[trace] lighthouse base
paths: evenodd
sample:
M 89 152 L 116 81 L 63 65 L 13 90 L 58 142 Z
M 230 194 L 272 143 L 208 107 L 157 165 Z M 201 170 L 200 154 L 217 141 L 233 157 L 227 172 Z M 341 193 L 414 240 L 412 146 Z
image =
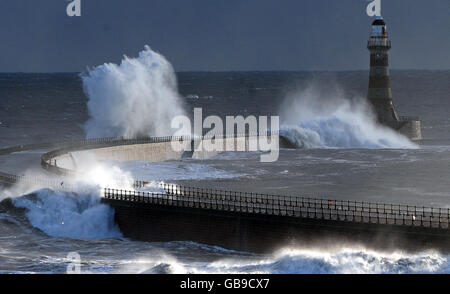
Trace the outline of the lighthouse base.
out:
M 399 125 L 397 129 L 400 133 L 406 136 L 411 140 L 420 140 L 422 139 L 421 128 L 421 122 L 418 117 L 400 117 Z

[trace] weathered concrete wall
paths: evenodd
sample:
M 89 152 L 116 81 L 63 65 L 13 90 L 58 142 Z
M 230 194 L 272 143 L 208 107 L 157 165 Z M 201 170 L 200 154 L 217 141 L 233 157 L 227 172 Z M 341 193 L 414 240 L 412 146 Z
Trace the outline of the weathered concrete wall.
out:
M 222 152 L 229 151 L 256 151 L 258 148 L 258 137 L 239 137 L 237 138 L 211 139 L 204 139 L 195 143 L 195 150 L 193 153 L 192 158 L 199 159 L 204 159 L 209 158 Z
M 160 143 L 153 143 L 130 145 L 114 146 L 78 151 L 73 151 L 66 154 L 63 154 L 53 159 L 52 164 L 56 162 L 56 166 L 72 170 L 77 168 L 77 162 L 89 160 L 93 159 L 103 161 L 103 160 L 126 161 L 135 161 L 140 160 L 154 162 L 159 162 L 182 157 L 183 152 L 178 152 L 174 151 L 169 142 L 164 142 Z
M 421 128 L 421 122 L 418 120 L 412 120 L 408 121 L 405 121 L 402 127 L 400 127 L 399 132 L 406 136 L 412 140 L 420 140 L 422 139 Z
M 182 152 L 175 152 L 172 148 L 169 141 L 164 143 L 155 143 L 131 145 L 127 145 L 92 149 L 91 150 L 72 152 L 79 156 L 83 153 L 87 152 L 95 155 L 96 159 L 101 160 L 129 161 L 140 160 L 151 161 L 158 162 L 181 157 Z
M 194 151 L 185 150 L 179 151 L 174 150 L 171 142 L 163 142 L 127 145 L 104 147 L 78 151 L 74 151 L 60 155 L 54 158 L 51 163 L 54 164 L 56 159 L 56 166 L 68 169 L 75 169 L 77 160 L 84 158 L 85 159 L 94 156 L 96 160 L 133 161 L 141 161 L 160 162 L 173 159 L 179 159 L 185 156 L 191 157 L 197 159 L 206 159 L 225 151 L 256 151 L 258 148 L 258 137 L 252 136 L 250 137 L 244 137 L 213 139 L 204 139 L 200 141 L 191 141 L 189 145 Z M 275 134 L 271 139 L 278 139 Z

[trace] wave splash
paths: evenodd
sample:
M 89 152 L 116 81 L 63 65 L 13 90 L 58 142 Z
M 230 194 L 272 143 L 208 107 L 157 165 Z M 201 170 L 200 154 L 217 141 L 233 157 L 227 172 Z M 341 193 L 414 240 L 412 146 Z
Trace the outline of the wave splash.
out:
M 446 257 L 434 252 L 425 252 L 414 255 L 399 253 L 379 253 L 365 250 L 351 249 L 345 249 L 335 252 L 323 252 L 311 250 L 301 250 L 285 249 L 278 253 L 272 258 L 264 260 L 259 260 L 254 262 L 232 263 L 228 261 L 217 262 L 210 265 L 210 270 L 224 272 L 259 273 L 276 273 L 291 274 L 295 273 L 314 274 L 337 274 L 358 273 L 362 274 L 377 273 L 422 273 L 447 272 L 450 270 L 448 261 Z
M 407 254 L 399 252 L 391 253 L 382 253 L 361 249 L 341 249 L 334 252 L 324 252 L 319 250 L 286 248 L 270 256 L 259 258 L 250 256 L 244 257 L 230 257 L 211 262 L 184 262 L 172 256 L 164 254 L 161 256 L 148 259 L 140 259 L 136 261 L 129 261 L 127 265 L 134 264 L 133 271 L 141 273 L 162 273 L 185 274 L 278 274 L 397 274 L 432 273 L 450 273 L 449 257 L 432 251 L 415 254 Z M 130 270 L 124 268 L 123 271 Z
M 100 203 L 100 198 L 91 194 L 77 194 L 66 192 L 55 191 L 48 189 L 42 189 L 37 191 L 31 196 L 31 195 L 14 198 L 13 202 L 16 207 L 27 209 L 26 215 L 29 221 L 32 226 L 39 229 L 48 235 L 54 237 L 82 239 L 119 238 L 123 236 L 114 221 L 114 211 L 108 206 Z
M 398 149 L 417 149 L 417 145 L 404 136 L 387 127 L 377 124 L 374 115 L 364 99 L 356 99 L 350 100 L 345 98 L 345 93 L 337 87 L 320 88 L 314 83 L 304 89 L 290 94 L 281 107 L 280 115 L 282 122 L 280 134 L 297 147 L 309 149 L 316 148 L 348 148 L 381 149 L 393 148 Z
M 84 126 L 87 138 L 104 137 L 122 137 L 130 138 L 138 136 L 164 136 L 173 133 L 170 127 L 172 118 L 178 115 L 184 115 L 181 98 L 177 91 L 177 85 L 176 76 L 170 63 L 161 55 L 151 50 L 147 45 L 137 58 L 124 57 L 120 65 L 109 63 L 96 67 L 82 76 L 83 88 L 89 100 L 87 105 L 90 118 Z

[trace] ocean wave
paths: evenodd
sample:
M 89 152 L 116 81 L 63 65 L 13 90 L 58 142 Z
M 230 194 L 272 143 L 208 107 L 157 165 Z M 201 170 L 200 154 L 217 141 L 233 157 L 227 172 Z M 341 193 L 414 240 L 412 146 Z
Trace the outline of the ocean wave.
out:
M 184 263 L 174 257 L 144 260 L 139 261 L 142 266 L 151 266 L 146 269 L 141 269 L 140 273 L 183 273 L 202 274 L 206 273 L 235 274 L 243 273 L 262 274 L 404 274 L 427 273 L 450 273 L 450 265 L 448 261 L 448 256 L 435 252 L 423 252 L 416 254 L 408 254 L 399 252 L 391 253 L 382 253 L 361 249 L 342 249 L 335 252 L 325 252 L 313 250 L 293 249 L 284 249 L 271 256 L 258 258 L 250 257 L 246 258 L 240 257 L 239 259 L 231 257 L 212 262 L 204 262 Z
M 347 99 L 345 94 L 337 87 L 321 87 L 315 84 L 311 84 L 305 89 L 288 95 L 281 108 L 282 124 L 280 130 L 281 135 L 296 147 L 308 149 L 317 148 L 352 148 L 375 149 L 418 149 L 417 145 L 413 143 L 406 137 L 390 128 L 378 124 L 370 107 L 364 99 Z
M 49 236 L 56 237 L 79 239 L 120 238 L 122 235 L 118 227 L 114 222 L 114 211 L 108 206 L 101 203 L 100 198 L 89 194 L 77 194 L 66 192 L 55 191 L 48 189 L 43 189 L 35 192 L 33 196 L 24 196 L 13 199 L 14 205 L 19 208 L 24 208 L 27 210 L 26 215 L 29 221 L 32 226 L 39 229 Z
M 84 91 L 89 100 L 87 106 L 90 118 L 84 126 L 88 138 L 103 137 L 130 137 L 150 135 L 157 136 L 163 136 L 173 133 L 171 126 L 172 117 L 185 114 L 181 101 L 181 97 L 177 91 L 177 81 L 172 65 L 160 54 L 151 50 L 147 45 L 137 58 L 130 58 L 125 56 L 120 65 L 109 63 L 95 67 L 82 77 Z

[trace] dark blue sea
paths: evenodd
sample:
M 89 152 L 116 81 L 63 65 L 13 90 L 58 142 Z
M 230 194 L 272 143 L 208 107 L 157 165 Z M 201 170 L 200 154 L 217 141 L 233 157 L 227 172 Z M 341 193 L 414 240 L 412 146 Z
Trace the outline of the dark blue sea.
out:
M 301 142 L 302 148 L 281 150 L 278 161 L 270 164 L 260 163 L 258 153 L 224 153 L 208 160 L 192 159 L 159 163 L 141 162 L 117 163 L 118 168 L 128 172 L 136 179 L 177 182 L 199 186 L 287 195 L 305 195 L 343 199 L 442 207 L 450 208 L 450 71 L 392 70 L 391 81 L 395 105 L 400 115 L 421 116 L 423 141 L 415 142 L 397 137 L 366 123 L 365 112 L 351 107 L 365 102 L 368 84 L 368 71 L 316 72 L 176 72 L 175 98 L 166 98 L 174 93 L 159 92 L 151 75 L 141 83 L 129 83 L 124 87 L 116 80 L 103 79 L 101 75 L 84 80 L 86 73 L 20 74 L 0 73 L 0 148 L 19 145 L 85 138 L 89 134 L 134 131 L 130 126 L 107 125 L 114 121 L 139 119 L 150 127 L 165 121 L 159 114 L 174 111 L 173 99 L 179 99 L 177 107 L 190 117 L 195 107 L 202 107 L 204 116 L 253 115 L 279 115 L 282 129 L 296 142 Z M 437 250 L 407 252 L 399 248 L 387 251 L 356 244 L 335 244 L 322 247 L 299 245 L 282 247 L 270 254 L 256 254 L 187 241 L 160 243 L 135 241 L 124 238 L 114 221 L 114 210 L 100 203 L 96 195 L 83 195 L 45 189 L 34 191 L 0 185 L 0 201 L 10 197 L 14 201 L 0 203 L 0 273 L 64 273 L 72 260 L 68 254 L 76 251 L 81 259 L 81 271 L 97 273 L 450 273 L 449 255 Z M 0 156 L 0 172 L 22 174 L 39 169 L 39 156 L 47 150 L 36 150 Z M 136 109 L 136 115 L 124 105 L 116 107 L 125 93 L 134 99 L 130 109 Z M 143 95 L 147 88 L 153 90 L 157 91 Z

